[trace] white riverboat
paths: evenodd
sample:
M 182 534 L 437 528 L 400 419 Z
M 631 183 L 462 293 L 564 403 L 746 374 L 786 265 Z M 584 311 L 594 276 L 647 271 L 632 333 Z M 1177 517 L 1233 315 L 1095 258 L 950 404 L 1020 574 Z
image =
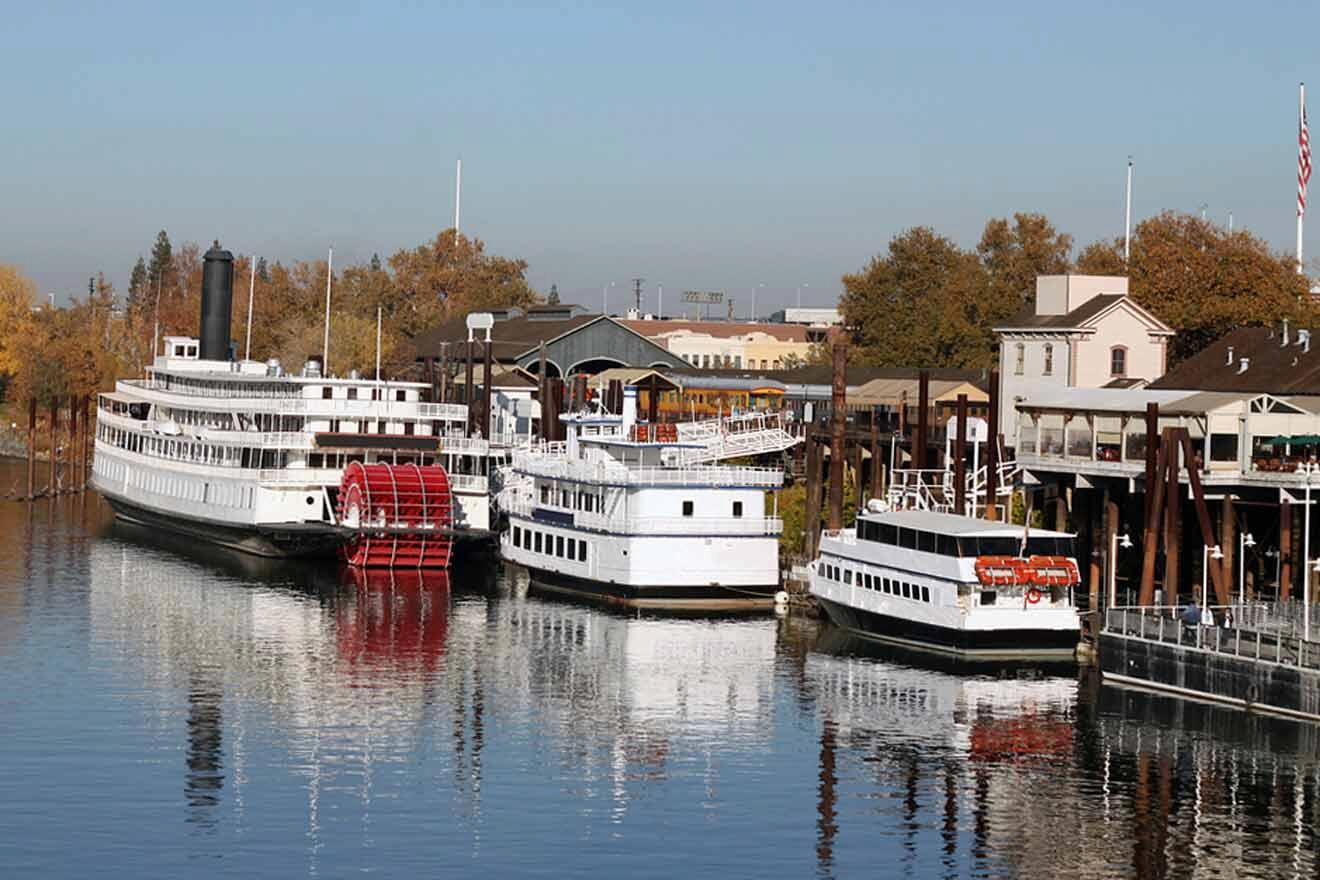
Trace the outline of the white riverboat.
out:
M 319 555 L 334 551 L 346 537 L 337 520 L 337 492 L 349 464 L 441 465 L 446 469 L 453 503 L 453 535 L 489 536 L 488 441 L 464 435 L 466 406 L 423 402 L 425 383 L 369 380 L 353 374 L 346 378 L 324 376 L 318 359 L 309 360 L 298 375 L 287 375 L 277 361 L 231 360 L 229 333 L 233 257 L 215 247 L 205 257 L 201 338 L 169 337 L 142 379 L 118 380 L 114 392 L 99 394 L 92 483 L 122 517 L 265 556 Z
M 737 448 L 745 454 L 783 449 L 795 442 L 779 425 L 754 414 L 719 430 L 706 425 L 653 425 L 636 423 L 636 387 L 625 387 L 622 414 L 580 413 L 563 415 L 567 440 L 513 451 L 511 483 L 499 503 L 509 522 L 500 540 L 503 558 L 528 568 L 534 587 L 630 607 L 687 610 L 730 610 L 770 607 L 779 588 L 778 541 L 783 522 L 767 508 L 767 492 L 783 487 L 783 469 L 696 463 L 716 459 Z
M 1073 548 L 1073 536 L 1068 533 L 1031 529 L 951 514 L 915 510 L 893 511 L 869 510 L 860 514 L 853 528 L 822 534 L 819 555 L 809 569 L 810 590 L 834 623 L 865 638 L 969 658 L 997 659 L 1071 657 L 1079 640 L 1079 620 L 1072 593 L 1080 579 Z

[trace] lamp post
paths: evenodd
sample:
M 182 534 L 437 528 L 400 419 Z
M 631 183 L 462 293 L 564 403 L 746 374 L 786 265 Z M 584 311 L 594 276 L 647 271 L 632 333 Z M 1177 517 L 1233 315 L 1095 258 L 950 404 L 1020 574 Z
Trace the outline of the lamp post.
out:
M 802 290 L 804 287 L 809 288 L 809 284 L 803 283 L 798 285 L 796 295 L 796 302 L 797 308 L 801 309 L 801 302 Z
M 1109 560 L 1109 603 L 1108 607 L 1112 608 L 1117 604 L 1116 593 L 1117 550 L 1120 546 L 1125 549 L 1131 548 L 1133 544 L 1129 534 L 1125 532 L 1120 536 L 1116 531 L 1111 540 Z
M 614 286 L 617 283 L 612 281 L 607 285 L 602 285 L 602 315 L 608 315 L 608 290 Z
M 1220 545 L 1215 545 L 1212 547 L 1206 545 L 1203 549 L 1202 582 L 1202 589 L 1201 602 L 1203 614 L 1208 605 L 1208 560 L 1212 558 L 1218 561 L 1224 557 Z
M 1309 639 L 1312 572 L 1308 570 L 1311 566 L 1312 562 L 1309 552 L 1310 539 L 1311 497 L 1312 476 L 1320 466 L 1313 462 L 1306 462 L 1305 467 L 1305 499 L 1304 532 L 1303 538 L 1304 548 L 1303 629 L 1304 637 Z M 1315 569 L 1320 572 L 1320 565 Z
M 1244 532 L 1239 537 L 1239 604 L 1245 604 L 1245 548 L 1254 547 L 1255 543 L 1253 535 L 1248 532 Z
M 756 296 L 759 288 L 765 287 L 765 283 L 759 283 L 752 288 L 752 303 L 751 318 L 754 323 L 757 319 Z

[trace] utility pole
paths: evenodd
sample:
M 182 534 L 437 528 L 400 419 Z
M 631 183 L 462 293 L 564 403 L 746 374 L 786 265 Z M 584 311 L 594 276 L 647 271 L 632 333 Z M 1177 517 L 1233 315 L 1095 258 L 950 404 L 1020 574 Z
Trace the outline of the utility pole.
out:
M 646 279 L 639 277 L 632 278 L 634 288 L 635 302 L 635 309 L 640 319 L 641 315 L 642 295 L 642 285 Z

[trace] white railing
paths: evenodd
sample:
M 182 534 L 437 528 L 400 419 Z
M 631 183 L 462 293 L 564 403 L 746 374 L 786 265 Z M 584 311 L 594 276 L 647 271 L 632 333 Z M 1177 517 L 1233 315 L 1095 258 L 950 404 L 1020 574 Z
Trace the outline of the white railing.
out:
M 753 536 L 777 536 L 783 532 L 783 521 L 775 517 L 694 517 L 620 516 L 579 511 L 565 511 L 547 508 L 561 514 L 571 514 L 575 528 L 631 535 L 695 535 L 716 537 Z M 530 517 L 540 505 L 519 498 L 503 508 L 512 514 Z
M 679 464 L 690 465 L 725 459 L 783 451 L 800 442 L 801 438 L 792 435 L 783 427 L 783 413 L 750 412 L 718 419 L 676 424 L 678 443 L 689 445 L 700 445 L 699 449 L 681 448 L 677 451 Z
M 280 414 L 348 418 L 430 420 L 452 423 L 464 423 L 467 417 L 467 407 L 461 404 L 406 401 L 330 399 L 295 396 L 237 396 L 232 393 L 209 395 L 194 395 L 181 390 L 165 390 L 142 380 L 118 380 L 116 389 L 128 396 L 142 401 L 169 406 L 179 406 L 182 398 L 187 398 L 189 403 L 200 408 L 202 400 L 208 409 L 230 412 L 267 412 Z
M 783 474 L 781 470 L 766 468 L 709 466 L 673 467 L 627 467 L 617 462 L 603 463 L 544 456 L 515 451 L 513 458 L 515 470 L 521 473 L 552 479 L 566 479 L 595 484 L 635 486 L 689 486 L 774 489 L 783 486 Z
M 264 484 L 297 485 L 338 485 L 342 475 L 342 469 L 336 468 L 288 468 L 284 469 L 263 469 L 258 472 L 258 480 Z
M 1183 618 L 1187 606 L 1120 606 L 1107 609 L 1105 615 L 1105 631 L 1117 635 L 1297 667 L 1320 669 L 1320 642 L 1307 639 L 1294 620 L 1280 614 L 1268 603 L 1246 603 L 1200 609 L 1200 623 L 1186 623 Z
M 482 475 L 474 475 L 449 473 L 447 476 L 452 489 L 466 493 L 487 494 L 489 483 L 487 476 Z

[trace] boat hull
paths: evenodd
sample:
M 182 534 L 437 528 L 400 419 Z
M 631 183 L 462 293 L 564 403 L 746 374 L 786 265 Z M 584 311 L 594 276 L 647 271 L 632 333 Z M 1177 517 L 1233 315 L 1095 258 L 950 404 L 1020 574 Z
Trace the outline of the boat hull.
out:
M 834 624 L 862 638 L 878 642 L 968 659 L 991 660 L 1038 659 L 1066 659 L 1075 656 L 1079 636 L 1077 630 L 1016 628 L 977 630 L 944 627 L 878 613 L 842 604 L 816 595 L 816 599 Z
M 533 590 L 613 606 L 635 609 L 689 612 L 720 612 L 761 611 L 774 608 L 774 594 L 781 588 L 776 584 L 745 587 L 729 587 L 709 584 L 679 585 L 635 585 L 603 582 L 548 570 L 528 567 L 530 585 Z

